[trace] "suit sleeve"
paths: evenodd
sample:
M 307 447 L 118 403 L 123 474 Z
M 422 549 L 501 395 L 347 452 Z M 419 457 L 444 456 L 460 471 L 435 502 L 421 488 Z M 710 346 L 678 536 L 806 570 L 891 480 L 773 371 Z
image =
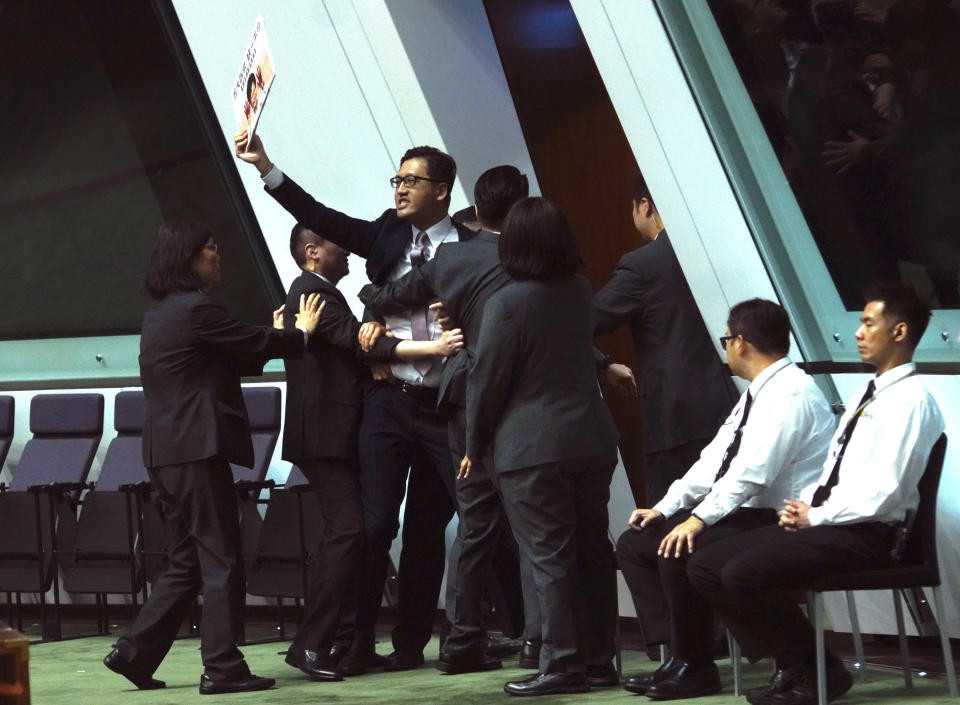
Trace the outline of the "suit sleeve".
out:
M 645 304 L 640 274 L 625 257 L 618 264 L 610 280 L 594 297 L 595 319 L 595 335 L 612 332 L 643 311 Z
M 192 337 L 199 346 L 235 356 L 244 364 L 243 374 L 261 374 L 264 362 L 277 357 L 301 358 L 304 351 L 304 336 L 301 330 L 290 331 L 246 324 L 233 317 L 221 303 L 211 298 L 205 298 L 189 310 L 189 321 Z
M 386 214 L 376 221 L 369 221 L 352 217 L 321 204 L 308 194 L 285 173 L 282 183 L 274 189 L 264 188 L 268 193 L 299 222 L 322 237 L 329 240 L 363 258 L 368 258 L 382 226 L 381 222 Z
M 499 299 L 493 299 L 485 307 L 474 360 L 469 371 L 467 387 L 467 455 L 474 460 L 482 458 L 494 435 L 513 387 L 513 377 L 521 362 L 519 339 L 520 329 Z
M 380 286 L 369 284 L 363 287 L 359 294 L 360 300 L 373 312 L 383 315 L 398 314 L 408 310 L 424 307 L 437 298 L 434 289 L 437 257 L 434 258 L 415 268 L 400 278 Z
M 346 350 L 364 362 L 386 362 L 395 360 L 394 350 L 401 340 L 384 336 L 380 337 L 371 351 L 365 353 L 358 343 L 359 322 L 346 305 L 340 300 L 328 296 L 326 307 L 311 340 L 317 339 Z

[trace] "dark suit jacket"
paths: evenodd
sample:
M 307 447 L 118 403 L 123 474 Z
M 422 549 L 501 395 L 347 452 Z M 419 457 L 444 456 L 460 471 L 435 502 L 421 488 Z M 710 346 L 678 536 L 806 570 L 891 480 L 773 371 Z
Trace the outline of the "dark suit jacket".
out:
M 291 462 L 327 458 L 357 459 L 357 434 L 361 416 L 362 382 L 369 378 L 369 369 L 359 361 L 384 362 L 393 359 L 393 351 L 401 340 L 381 336 L 370 353 L 364 353 L 358 343 L 357 336 L 360 325 L 342 294 L 335 286 L 310 272 L 304 271 L 291 285 L 285 304 L 285 311 L 298 311 L 300 295 L 319 292 L 327 303 L 317 329 L 310 338 L 304 358 L 284 360 L 287 377 L 286 409 L 281 457 Z M 285 327 L 293 329 L 295 321 L 294 315 L 285 315 Z
M 377 220 L 371 221 L 350 217 L 318 202 L 285 174 L 283 181 L 276 189 L 266 189 L 297 221 L 324 238 L 332 241 L 351 252 L 366 259 L 366 269 L 369 280 L 376 284 L 384 284 L 400 259 L 404 257 L 406 249 L 412 238 L 411 225 L 397 217 L 395 209 L 386 210 Z M 474 233 L 458 223 L 454 223 L 461 242 L 473 238 Z
M 645 437 L 645 452 L 652 453 L 669 449 L 694 440 L 712 437 L 734 404 L 739 395 L 710 338 L 666 233 L 662 232 L 654 241 L 623 256 L 606 286 L 595 294 L 596 334 L 603 334 L 629 322 L 640 378 Z
M 493 295 L 485 306 L 476 356 L 467 381 L 467 451 L 470 458 L 481 458 L 488 445 L 492 443 L 497 474 L 565 459 L 592 458 L 616 452 L 617 433 L 596 381 L 593 353 L 593 310 L 590 284 L 581 276 L 555 281 L 514 281 Z
M 254 458 L 247 414 L 240 387 L 241 375 L 261 374 L 264 361 L 271 358 L 301 356 L 304 350 L 303 333 L 244 324 L 233 317 L 220 302 L 200 292 L 177 292 L 153 303 L 146 312 L 142 329 L 139 360 L 145 400 L 145 420 L 143 432 L 144 466 L 152 468 L 216 457 L 247 467 L 252 466 Z
M 509 276 L 500 265 L 497 235 L 482 231 L 467 242 L 443 244 L 437 250 L 434 257 L 399 279 L 381 286 L 369 285 L 360 290 L 360 299 L 372 311 L 379 314 L 396 314 L 408 309 L 421 307 L 438 298 L 442 301 L 456 323 L 463 330 L 465 342 L 464 350 L 446 361 L 439 387 L 439 405 L 453 404 L 462 407 L 466 405 L 466 374 L 478 340 L 484 306 L 491 295 L 511 281 Z

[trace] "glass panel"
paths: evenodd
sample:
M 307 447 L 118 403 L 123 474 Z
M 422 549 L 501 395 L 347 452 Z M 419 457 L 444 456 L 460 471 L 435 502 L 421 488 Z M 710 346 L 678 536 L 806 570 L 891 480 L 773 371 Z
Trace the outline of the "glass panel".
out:
M 143 291 L 145 269 L 159 223 L 168 218 L 195 218 L 213 227 L 223 255 L 223 286 L 217 293 L 235 314 L 250 321 L 268 322 L 277 293 L 262 279 L 246 235 L 200 127 L 197 107 L 191 102 L 157 18 L 148 2 L 98 2 L 94 0 L 6 0 L 0 7 L 0 44 L 6 53 L 2 115 L 3 157 L 0 161 L 0 244 L 3 254 L 0 264 L 0 340 L 137 334 L 148 298 Z
M 708 4 L 847 311 L 862 307 L 861 290 L 867 283 L 896 277 L 910 283 L 937 308 L 960 308 L 960 240 L 955 233 L 960 217 L 960 21 L 957 15 L 942 2 L 871 2 L 775 0 L 711 0 Z
M 932 215 L 928 212 L 913 225 L 883 202 L 878 207 L 904 229 L 897 232 L 874 213 L 864 213 L 863 200 L 875 197 L 854 179 L 883 179 L 893 184 L 903 173 L 899 166 L 888 162 L 880 173 L 882 152 L 909 128 L 903 121 L 887 127 L 887 138 L 871 137 L 875 144 L 864 158 L 877 167 L 875 175 L 855 164 L 840 174 L 840 164 L 827 164 L 823 152 L 837 144 L 799 155 L 791 128 L 793 86 L 773 60 L 780 55 L 784 67 L 788 59 L 779 35 L 770 33 L 769 26 L 790 27 L 795 39 L 802 30 L 800 6 L 819 6 L 831 3 L 784 0 L 681 2 L 655 0 L 659 11 L 770 276 L 793 321 L 798 341 L 807 360 L 859 361 L 853 337 L 862 303 L 858 294 L 862 285 L 881 276 L 905 279 L 929 297 L 936 310 L 914 358 L 924 362 L 952 362 L 960 358 L 960 309 L 956 296 L 956 239 L 941 227 L 919 237 L 919 222 L 930 227 Z M 914 157 L 955 158 L 954 131 L 949 127 L 932 153 L 916 153 Z M 803 181 L 812 191 L 802 192 L 795 183 L 798 170 L 813 169 L 817 159 L 823 183 Z M 831 92 L 814 110 L 838 110 L 847 103 Z M 821 35 L 819 41 L 797 42 L 805 51 L 823 51 L 826 39 Z M 937 203 L 941 215 L 953 209 L 956 198 Z M 907 189 L 906 194 L 929 199 L 930 195 Z M 917 202 L 907 199 L 911 214 L 916 217 Z M 875 230 L 860 230 L 859 217 Z M 812 18 L 805 28 L 821 31 Z M 750 58 L 751 46 L 765 59 Z M 942 181 L 956 180 L 948 171 Z M 938 256 L 923 255 L 933 248 Z M 808 162 L 797 164 L 802 155 Z

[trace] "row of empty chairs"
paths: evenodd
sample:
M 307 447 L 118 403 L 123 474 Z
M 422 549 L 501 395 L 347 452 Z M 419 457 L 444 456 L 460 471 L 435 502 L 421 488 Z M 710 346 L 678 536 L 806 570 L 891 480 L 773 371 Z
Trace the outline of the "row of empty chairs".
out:
M 21 593 L 39 594 L 43 638 L 60 639 L 60 581 L 68 594 L 94 594 L 98 606 L 97 633 L 108 632 L 107 594 L 129 594 L 135 606 L 139 595 L 146 599 L 148 585 L 163 571 L 166 547 L 164 522 L 142 461 L 143 393 L 125 390 L 115 396 L 114 423 L 117 434 L 109 443 L 96 482 L 87 482 L 103 432 L 104 398 L 99 394 L 46 394 L 33 397 L 30 407 L 30 438 L 25 445 L 11 483 L 0 488 L 0 550 L 0 592 L 6 592 L 12 624 L 15 604 L 18 619 L 22 628 Z M 281 393 L 277 387 L 247 387 L 244 391 L 255 451 L 254 468 L 233 467 L 242 522 L 242 536 L 250 594 L 275 598 L 280 605 L 283 597 L 303 598 L 310 547 L 319 545 L 322 530 L 317 503 L 298 468 L 293 468 L 285 487 L 264 479 L 280 433 Z M 0 468 L 5 460 L 14 434 L 14 398 L 0 395 Z M 258 506 L 263 488 L 271 491 L 263 519 Z M 52 615 L 45 595 L 53 589 Z

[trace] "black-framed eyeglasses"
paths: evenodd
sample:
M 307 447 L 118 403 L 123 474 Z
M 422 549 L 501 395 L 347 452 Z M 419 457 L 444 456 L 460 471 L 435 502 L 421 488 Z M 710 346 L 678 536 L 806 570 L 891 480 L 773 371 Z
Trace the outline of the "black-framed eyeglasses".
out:
M 388 181 L 393 189 L 397 189 L 401 184 L 408 188 L 412 188 L 416 187 L 419 181 L 425 181 L 437 183 L 446 183 L 441 180 L 414 175 L 407 175 L 402 177 L 398 176 L 393 177 Z
M 216 243 L 209 243 L 205 245 L 204 244 L 204 249 L 213 251 L 216 254 L 220 253 L 219 252 L 219 245 Z
M 719 339 L 720 346 L 722 349 L 726 349 L 727 343 L 732 340 L 738 337 L 737 335 L 726 335 L 724 336 L 720 336 Z

